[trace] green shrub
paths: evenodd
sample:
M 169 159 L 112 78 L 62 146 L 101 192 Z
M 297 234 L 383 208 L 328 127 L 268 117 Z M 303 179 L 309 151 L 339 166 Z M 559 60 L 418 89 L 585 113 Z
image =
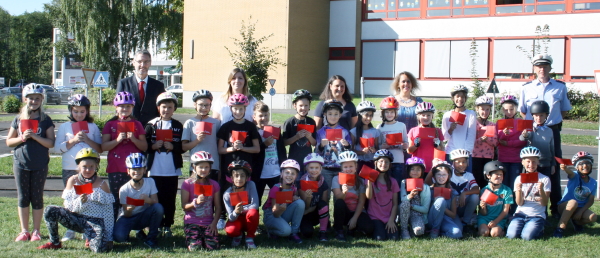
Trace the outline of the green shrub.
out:
M 591 92 L 587 92 L 583 93 L 579 90 L 574 89 L 570 88 L 567 94 L 569 100 L 572 106 L 572 110 L 567 113 L 565 119 L 578 120 L 590 121 L 594 122 L 598 121 L 600 97 L 595 93 Z
M 181 93 L 175 93 L 173 94 L 177 96 L 178 104 L 178 108 L 182 107 L 183 101 L 183 94 Z
M 116 89 L 109 88 L 105 88 L 102 92 L 102 104 L 105 105 L 109 105 L 113 104 L 114 97 L 116 96 Z
M 4 98 L 2 105 L 4 111 L 8 113 L 18 113 L 20 109 L 21 105 L 21 101 L 14 95 L 9 95 Z
M 100 118 L 98 118 L 98 117 L 94 115 L 94 122 L 98 127 L 100 130 L 101 132 L 103 128 L 108 120 L 114 116 L 113 114 L 105 114 Z

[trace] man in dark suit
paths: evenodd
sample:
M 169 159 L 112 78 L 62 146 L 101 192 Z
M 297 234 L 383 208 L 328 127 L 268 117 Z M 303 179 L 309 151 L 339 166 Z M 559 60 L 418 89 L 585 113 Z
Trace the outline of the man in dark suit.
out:
M 151 65 L 151 54 L 146 50 L 138 50 L 135 54 L 132 63 L 134 67 L 134 75 L 130 77 L 120 80 L 117 85 L 117 92 L 127 91 L 128 92 L 135 96 L 135 105 L 133 111 L 133 116 L 141 122 L 143 126 L 152 119 L 160 115 L 156 106 L 156 100 L 159 94 L 165 91 L 163 83 L 148 76 L 148 71 Z

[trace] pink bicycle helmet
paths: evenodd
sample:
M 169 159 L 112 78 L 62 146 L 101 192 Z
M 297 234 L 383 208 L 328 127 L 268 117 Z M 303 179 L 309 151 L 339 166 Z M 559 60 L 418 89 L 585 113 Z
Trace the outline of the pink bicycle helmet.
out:
M 410 167 L 416 165 L 421 166 L 424 172 L 425 169 L 424 160 L 418 157 L 414 156 L 406 160 L 407 171 L 408 170 L 410 170 Z
M 304 158 L 303 163 L 305 166 L 310 163 L 318 163 L 322 165 L 324 164 L 324 160 L 322 156 L 317 153 L 310 153 Z
M 419 114 L 425 112 L 430 112 L 435 113 L 436 110 L 433 104 L 429 102 L 422 102 L 418 104 L 417 105 L 415 110 L 416 114 Z
M 518 100 L 515 96 L 511 95 L 506 95 L 502 97 L 500 103 L 501 105 L 505 103 L 512 103 L 516 105 L 518 105 Z
M 284 161 L 283 161 L 280 167 L 282 170 L 286 168 L 293 168 L 297 170 L 297 172 L 300 172 L 301 169 L 299 164 L 296 160 L 292 159 L 288 159 Z
M 211 154 L 205 151 L 199 151 L 197 152 L 196 152 L 190 157 L 192 165 L 193 164 L 197 164 L 201 162 L 208 162 L 212 165 L 214 161 Z
M 127 104 L 135 105 L 135 100 L 134 96 L 130 93 L 125 91 L 121 92 L 118 92 L 115 97 L 113 101 L 113 105 L 116 106 Z
M 228 102 L 228 106 L 241 105 L 247 106 L 249 105 L 249 101 L 247 97 L 245 95 L 238 93 L 236 93 L 229 97 Z

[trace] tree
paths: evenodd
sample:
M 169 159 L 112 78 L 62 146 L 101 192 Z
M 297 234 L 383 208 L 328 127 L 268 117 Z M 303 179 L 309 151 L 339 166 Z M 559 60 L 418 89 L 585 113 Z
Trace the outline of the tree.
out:
M 535 30 L 536 38 L 534 39 L 534 43 L 531 49 L 528 50 L 521 46 L 517 44 L 516 48 L 524 54 L 531 61 L 534 56 L 541 54 L 547 54 L 549 48 L 548 44 L 550 43 L 549 32 L 550 28 L 548 24 L 545 24 L 543 27 L 538 25 Z
M 125 77 L 126 71 L 132 70 L 130 54 L 140 48 L 149 48 L 151 43 L 158 45 L 165 40 L 168 46 L 166 50 L 170 56 L 175 57 L 180 61 L 182 56 L 183 26 L 183 0 L 53 0 L 52 4 L 46 4 L 45 9 L 49 12 L 55 26 L 65 33 L 69 33 L 75 40 L 70 44 L 65 36 L 57 45 L 59 55 L 78 54 L 87 67 L 99 70 L 108 70 L 111 74 L 111 85 L 115 86 L 118 79 Z
M 282 48 L 282 46 L 278 46 L 274 48 L 260 47 L 264 42 L 275 34 L 271 34 L 257 39 L 254 37 L 255 27 L 256 23 L 252 23 L 250 16 L 247 26 L 245 21 L 242 22 L 242 26 L 240 30 L 241 39 L 232 38 L 235 45 L 240 49 L 233 52 L 226 46 L 225 47 L 229 53 L 235 66 L 242 69 L 246 72 L 248 79 L 249 91 L 251 95 L 259 100 L 263 99 L 262 93 L 266 92 L 266 88 L 268 77 L 268 71 L 272 66 L 281 65 L 286 66 L 280 59 L 276 57 L 278 54 L 277 49 Z

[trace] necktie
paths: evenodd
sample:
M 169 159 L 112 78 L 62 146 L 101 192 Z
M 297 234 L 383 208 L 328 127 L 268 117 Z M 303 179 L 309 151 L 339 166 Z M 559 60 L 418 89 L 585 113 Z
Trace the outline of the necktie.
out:
M 144 101 L 145 94 L 144 91 L 144 81 L 140 81 L 138 84 L 138 88 L 140 100 L 143 104 Z

